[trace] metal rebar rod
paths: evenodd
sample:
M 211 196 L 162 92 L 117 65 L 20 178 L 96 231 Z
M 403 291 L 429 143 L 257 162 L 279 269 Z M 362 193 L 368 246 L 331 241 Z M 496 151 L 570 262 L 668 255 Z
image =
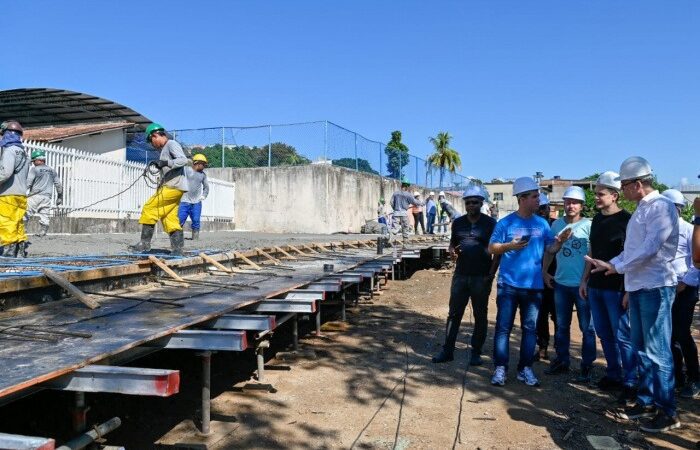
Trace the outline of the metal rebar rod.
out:
M 119 417 L 115 417 L 101 424 L 96 426 L 91 430 L 65 443 L 55 450 L 77 450 L 85 448 L 108 433 L 116 429 L 121 425 L 121 421 Z

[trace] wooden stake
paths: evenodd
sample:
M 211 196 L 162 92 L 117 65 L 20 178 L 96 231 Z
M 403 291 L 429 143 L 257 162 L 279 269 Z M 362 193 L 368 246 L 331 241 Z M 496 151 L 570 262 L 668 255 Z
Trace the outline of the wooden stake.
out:
M 280 261 L 273 257 L 271 255 L 259 248 L 255 248 L 256 251 L 260 254 L 264 256 L 272 262 L 273 264 L 278 265 L 281 263 Z
M 226 267 L 206 254 L 202 252 L 198 254 L 204 261 L 214 266 L 218 269 L 225 272 L 230 273 L 232 273 L 232 270 Z
M 299 260 L 298 259 L 287 252 L 280 247 L 279 246 L 275 246 L 277 247 L 274 247 L 277 251 L 285 255 L 288 259 L 297 260 Z
M 301 246 L 306 249 L 310 251 L 315 254 L 319 254 L 319 252 L 315 250 L 311 247 L 305 244 L 302 244 Z
M 297 248 L 291 245 L 287 245 L 288 248 L 296 252 L 301 255 L 305 256 L 309 256 L 309 255 L 303 252 Z
M 98 302 L 84 293 L 58 273 L 50 269 L 42 269 L 42 271 L 45 276 L 65 290 L 84 304 L 91 309 L 95 309 L 101 306 Z
M 148 259 L 176 281 L 181 282 L 184 287 L 188 287 L 191 286 L 175 272 L 169 267 L 163 261 L 152 255 L 148 255 Z
M 262 268 L 244 255 L 239 252 L 234 252 L 234 256 L 243 260 L 246 264 L 250 266 L 254 269 L 259 271 L 263 269 Z

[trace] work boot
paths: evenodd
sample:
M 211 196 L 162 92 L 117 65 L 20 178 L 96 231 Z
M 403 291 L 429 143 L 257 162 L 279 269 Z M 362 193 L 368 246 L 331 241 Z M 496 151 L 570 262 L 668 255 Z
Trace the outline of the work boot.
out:
M 130 245 L 128 248 L 129 251 L 133 253 L 144 253 L 148 252 L 151 248 L 151 242 L 155 229 L 155 225 L 147 225 L 142 225 L 141 238 L 140 242 L 134 245 Z
M 437 355 L 432 358 L 432 363 L 436 363 L 436 364 L 448 362 L 453 361 L 454 357 L 453 355 L 453 351 L 446 350 L 444 347 L 443 350 Z
M 192 240 L 199 240 L 199 230 L 192 230 Z
M 183 256 L 184 240 L 184 234 L 182 230 L 171 232 L 170 237 L 171 247 L 171 251 L 170 256 Z
M 46 236 L 47 233 L 49 228 L 49 225 L 40 224 L 40 231 L 34 235 L 38 237 L 42 237 Z
M 0 256 L 7 257 L 9 258 L 14 257 L 14 250 L 15 244 L 7 244 L 9 245 L 0 246 Z
M 25 242 L 19 242 L 15 244 L 14 245 L 14 257 L 17 258 L 27 258 L 28 254 L 28 247 L 32 244 L 28 241 L 23 241 Z

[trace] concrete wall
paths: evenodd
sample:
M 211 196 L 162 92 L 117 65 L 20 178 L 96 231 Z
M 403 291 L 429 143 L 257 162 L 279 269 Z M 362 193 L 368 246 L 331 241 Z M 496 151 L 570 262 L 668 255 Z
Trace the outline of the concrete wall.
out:
M 265 232 L 298 233 L 312 233 L 359 232 L 361 226 L 369 220 L 375 219 L 378 200 L 383 196 L 388 203 L 393 192 L 400 188 L 398 181 L 326 164 L 265 168 L 225 169 L 207 168 L 208 176 L 236 183 L 235 206 L 235 223 L 237 229 Z M 458 211 L 464 211 L 460 197 L 447 195 Z M 412 186 L 410 191 L 419 190 L 426 198 L 428 190 Z
M 502 218 L 514 211 L 518 208 L 517 200 L 513 195 L 513 182 L 507 183 L 484 183 L 484 187 L 488 190 L 492 202 L 494 202 L 498 207 L 498 219 Z M 502 197 L 502 199 L 498 199 L 496 198 Z
M 122 129 L 118 130 L 110 130 L 102 132 L 98 134 L 82 136 L 66 139 L 55 144 L 65 147 L 78 149 L 99 154 L 118 161 L 126 161 L 126 131 Z

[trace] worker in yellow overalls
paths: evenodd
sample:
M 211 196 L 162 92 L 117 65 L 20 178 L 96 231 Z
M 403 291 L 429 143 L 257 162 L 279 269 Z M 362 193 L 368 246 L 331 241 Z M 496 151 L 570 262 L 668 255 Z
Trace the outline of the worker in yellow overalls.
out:
M 0 255 L 7 257 L 27 256 L 28 243 L 23 221 L 27 208 L 27 180 L 30 163 L 22 142 L 23 129 L 20 123 L 13 120 L 0 123 Z
M 160 158 L 152 163 L 160 169 L 162 175 L 160 184 L 153 196 L 144 204 L 139 222 L 142 226 L 141 239 L 139 243 L 129 247 L 130 251 L 140 253 L 149 252 L 156 223 L 160 220 L 166 233 L 170 234 L 171 250 L 171 255 L 181 257 L 184 245 L 184 236 L 178 217 L 178 208 L 183 193 L 188 191 L 188 184 L 184 172 L 184 168 L 189 161 L 184 151 L 179 143 L 169 138 L 164 128 L 159 123 L 152 123 L 147 128 L 145 133 L 147 141 L 155 148 L 161 150 Z

